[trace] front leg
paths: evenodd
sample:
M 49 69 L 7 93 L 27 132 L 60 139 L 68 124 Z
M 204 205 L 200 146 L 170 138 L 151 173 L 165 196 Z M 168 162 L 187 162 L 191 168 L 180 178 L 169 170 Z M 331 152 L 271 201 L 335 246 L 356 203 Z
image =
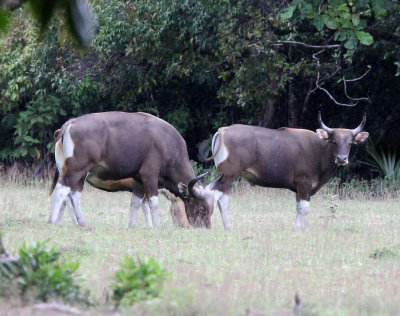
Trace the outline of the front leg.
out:
M 142 204 L 142 208 L 143 212 L 146 222 L 147 226 L 150 228 L 152 228 L 153 227 L 152 220 L 150 212 L 150 208 L 149 204 L 147 200 L 143 200 Z
M 150 211 L 152 216 L 152 220 L 154 224 L 155 227 L 158 228 L 160 227 L 160 221 L 158 215 L 158 196 L 151 196 L 150 198 L 149 196 L 149 201 Z
M 138 210 L 142 204 L 143 200 L 143 196 L 139 196 L 134 193 L 132 196 L 131 201 L 130 210 L 130 214 L 129 218 L 128 227 L 129 227 L 133 228 L 137 226 L 137 222 Z
M 296 218 L 294 224 L 294 230 L 305 230 L 308 224 L 307 221 L 307 216 L 309 209 L 311 190 L 312 187 L 310 181 L 303 181 L 297 184 L 296 205 Z
M 294 224 L 294 230 L 304 230 L 306 229 L 308 225 L 307 220 L 307 216 L 306 216 L 309 210 L 309 201 L 305 200 L 298 200 L 296 204 L 296 218 Z

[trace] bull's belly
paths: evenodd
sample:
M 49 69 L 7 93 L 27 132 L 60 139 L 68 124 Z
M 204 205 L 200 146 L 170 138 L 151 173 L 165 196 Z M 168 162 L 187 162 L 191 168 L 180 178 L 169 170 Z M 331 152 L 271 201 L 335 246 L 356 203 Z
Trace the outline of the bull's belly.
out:
M 127 168 L 120 166 L 122 167 L 117 167 L 114 165 L 110 166 L 105 166 L 101 164 L 100 164 L 93 167 L 89 170 L 89 174 L 90 174 L 99 178 L 103 180 L 116 180 L 133 177 L 135 176 L 132 171 Z
M 88 173 L 86 177 L 86 181 L 92 186 L 98 189 L 112 192 L 119 191 L 129 191 L 131 192 L 134 185 L 135 180 L 131 177 L 126 174 L 122 173 L 117 174 L 102 166 L 99 165 L 92 168 Z
M 260 176 L 253 170 L 248 170 L 250 169 L 246 170 L 241 173 L 241 177 L 243 178 L 252 185 L 263 186 L 261 187 L 280 188 L 288 189 L 294 191 L 296 190 L 290 186 L 288 182 L 289 181 L 282 181 L 282 179 L 275 179 L 271 177 L 265 176 Z

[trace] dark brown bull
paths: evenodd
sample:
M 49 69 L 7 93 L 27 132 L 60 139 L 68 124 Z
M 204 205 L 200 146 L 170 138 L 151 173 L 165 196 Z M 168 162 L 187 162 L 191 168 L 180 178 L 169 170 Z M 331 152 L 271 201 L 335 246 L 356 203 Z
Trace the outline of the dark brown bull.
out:
M 251 184 L 265 187 L 286 188 L 296 193 L 297 209 L 297 214 L 294 225 L 295 229 L 306 229 L 306 215 L 309 209 L 310 197 L 316 193 L 333 175 L 338 165 L 348 164 L 348 157 L 351 145 L 364 142 L 368 137 L 368 132 L 362 132 L 366 119 L 365 114 L 360 125 L 354 129 L 329 128 L 322 122 L 320 112 L 318 118 L 321 129 L 317 129 L 316 133 L 305 129 L 280 128 L 275 130 L 261 127 L 241 125 L 235 125 L 219 128 L 212 141 L 212 157 L 204 158 L 205 143 L 200 149 L 200 160 L 205 161 L 214 160 L 218 173 L 225 176 L 215 187 L 215 198 L 219 205 L 225 229 L 232 229 L 227 214 L 228 194 L 231 188 L 233 180 L 239 176 L 243 177 Z M 206 216 L 211 217 L 211 212 Z
M 57 185 L 49 222 L 56 224 L 59 220 L 59 212 L 64 210 L 66 203 L 70 203 L 77 221 L 81 226 L 85 225 L 80 206 L 80 198 L 85 179 L 92 185 L 108 191 L 119 191 L 128 185 L 131 178 L 137 180 L 131 182 L 134 186 L 128 190 L 133 192 L 129 223 L 131 227 L 136 225 L 137 212 L 144 199 L 149 203 L 153 224 L 158 228 L 159 222 L 157 209 L 158 205 L 158 188 L 165 188 L 177 196 L 181 197 L 184 201 L 186 211 L 194 215 L 188 218 L 190 223 L 195 226 L 211 226 L 204 215 L 211 212 L 214 205 L 214 195 L 211 191 L 220 178 L 204 188 L 195 183 L 205 175 L 195 177 L 188 155 L 185 141 L 174 127 L 168 123 L 149 114 L 142 113 L 106 112 L 84 115 L 70 120 L 65 123 L 57 134 L 52 145 L 56 144 L 55 155 L 57 165 L 61 178 Z M 53 186 L 57 181 L 55 177 Z

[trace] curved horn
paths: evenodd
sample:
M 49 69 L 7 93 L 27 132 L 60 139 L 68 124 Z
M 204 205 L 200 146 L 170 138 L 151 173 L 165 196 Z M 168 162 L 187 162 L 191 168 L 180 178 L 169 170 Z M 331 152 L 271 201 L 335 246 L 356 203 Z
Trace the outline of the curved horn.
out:
M 193 187 L 195 184 L 197 182 L 202 178 L 208 175 L 210 173 L 208 172 L 205 173 L 200 175 L 191 180 L 188 185 L 188 190 L 191 195 L 195 195 L 194 190 L 193 192 Z
M 218 177 L 218 178 L 208 185 L 207 186 L 206 188 L 210 190 L 213 190 L 218 183 L 220 182 L 224 175 L 225 174 L 220 174 L 222 175 Z
M 322 122 L 321 115 L 321 111 L 319 111 L 318 116 L 318 121 L 321 128 L 325 130 L 328 134 L 331 134 L 333 131 L 333 129 L 328 127 Z
M 357 135 L 360 131 L 361 132 L 364 127 L 364 126 L 366 122 L 366 113 L 364 113 L 363 119 L 359 126 L 356 128 L 352 130 L 352 132 L 353 136 Z

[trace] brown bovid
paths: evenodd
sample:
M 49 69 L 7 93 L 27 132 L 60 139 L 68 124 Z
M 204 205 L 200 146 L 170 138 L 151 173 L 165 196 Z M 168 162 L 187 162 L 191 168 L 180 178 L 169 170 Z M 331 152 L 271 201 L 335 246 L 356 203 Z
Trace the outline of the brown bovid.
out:
M 276 188 L 286 188 L 296 193 L 297 213 L 294 225 L 294 229 L 305 229 L 307 225 L 306 215 L 309 209 L 310 197 L 316 193 L 333 175 L 338 166 L 347 164 L 351 145 L 363 143 L 368 137 L 368 133 L 362 131 L 366 121 L 365 113 L 360 125 L 356 129 L 329 128 L 322 121 L 320 112 L 317 117 L 321 128 L 314 132 L 309 130 L 289 128 L 270 129 L 262 127 L 242 125 L 234 125 L 226 127 L 221 127 L 213 137 L 211 146 L 212 156 L 207 159 L 204 154 L 207 143 L 203 143 L 199 150 L 199 159 L 204 162 L 214 159 L 218 173 L 224 175 L 223 179 L 215 186 L 215 198 L 219 207 L 225 229 L 232 229 L 227 213 L 228 197 L 234 179 L 240 176 L 253 185 Z
M 59 220 L 59 214 L 64 208 L 66 204 L 70 204 L 77 222 L 81 226 L 85 225 L 80 206 L 80 199 L 86 177 L 91 185 L 102 187 L 109 185 L 108 191 L 113 191 L 117 188 L 125 185 L 129 178 L 133 178 L 132 196 L 128 226 L 136 227 L 138 209 L 144 200 L 148 202 L 152 219 L 152 224 L 156 227 L 160 226 L 158 215 L 158 188 L 164 188 L 183 199 L 190 224 L 194 226 L 203 226 L 210 227 L 210 223 L 204 214 L 212 213 L 214 205 L 214 194 L 212 190 L 222 177 L 219 178 L 204 188 L 197 183 L 205 174 L 196 177 L 190 163 L 185 141 L 176 129 L 166 121 L 146 113 L 104 112 L 88 114 L 67 121 L 55 135 L 52 147 L 55 143 L 55 158 L 58 170 L 54 176 L 52 188 L 56 189 L 49 219 L 50 223 L 56 224 Z M 36 173 L 40 173 L 40 167 Z

